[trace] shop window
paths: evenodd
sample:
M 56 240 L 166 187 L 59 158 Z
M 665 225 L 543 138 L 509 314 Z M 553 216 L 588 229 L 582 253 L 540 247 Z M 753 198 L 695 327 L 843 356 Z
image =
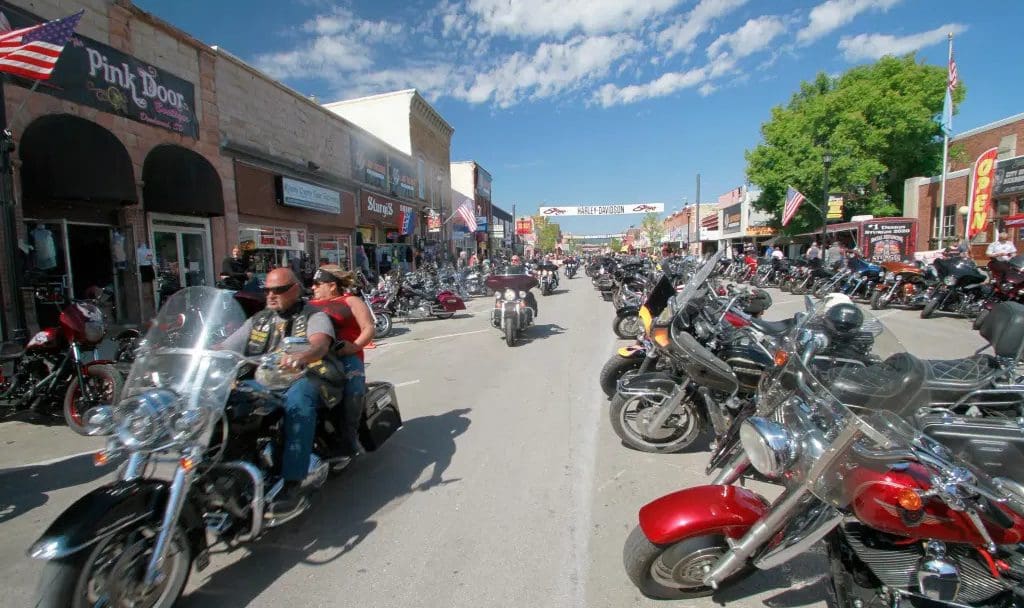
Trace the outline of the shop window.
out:
M 316 257 L 317 265 L 328 264 L 336 264 L 347 270 L 351 270 L 351 238 L 347 235 L 316 235 L 315 239 L 316 243 Z
M 425 169 L 424 158 L 417 158 L 418 195 L 420 199 L 426 200 Z
M 945 238 L 956 237 L 956 228 L 957 206 L 955 205 L 946 205 L 945 210 L 945 214 L 943 218 L 943 225 L 941 231 L 939 225 L 940 216 L 938 207 L 933 208 L 933 219 L 932 234 L 937 238 L 940 234 Z
M 250 269 L 261 281 L 270 270 L 280 267 L 291 267 L 302 279 L 307 273 L 310 261 L 306 251 L 306 230 L 269 226 L 241 226 L 239 232 L 239 243 L 250 265 Z

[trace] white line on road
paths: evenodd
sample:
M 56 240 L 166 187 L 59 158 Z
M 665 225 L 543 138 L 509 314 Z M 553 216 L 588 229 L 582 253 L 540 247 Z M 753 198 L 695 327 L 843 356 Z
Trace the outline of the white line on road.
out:
M 436 340 L 462 336 L 492 331 L 489 327 L 488 329 L 484 329 L 462 332 L 431 337 L 393 342 L 388 342 L 380 344 L 378 347 L 393 346 L 411 343 Z
M 10 472 L 31 467 L 46 466 L 59 463 L 68 460 L 96 453 L 99 448 L 91 450 L 53 458 L 32 463 L 19 464 L 8 468 L 0 469 L 0 473 Z
M 408 381 L 396 384 L 393 386 L 396 388 L 418 384 L 420 382 L 419 378 L 414 380 Z

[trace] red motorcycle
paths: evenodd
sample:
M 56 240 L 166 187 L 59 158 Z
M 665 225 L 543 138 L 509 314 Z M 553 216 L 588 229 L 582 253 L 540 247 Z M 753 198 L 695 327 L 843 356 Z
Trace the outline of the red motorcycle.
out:
M 939 397 L 926 387 L 927 365 L 906 353 L 890 347 L 892 355 L 869 367 L 818 367 L 814 357 L 827 346 L 827 335 L 818 330 L 826 318 L 815 313 L 793 332 L 789 346 L 775 355 L 784 365 L 765 386 L 757 414 L 742 422 L 739 438 L 753 468 L 786 488 L 771 502 L 749 489 L 731 485 L 702 485 L 666 495 L 640 509 L 639 523 L 625 544 L 624 561 L 629 577 L 646 596 L 673 599 L 708 596 L 754 569 L 772 569 L 809 550 L 817 541 L 825 541 L 836 604 L 844 608 L 900 605 L 901 601 L 932 601 L 954 606 L 1013 606 L 1024 589 L 1024 494 L 1019 433 L 986 437 L 982 450 L 956 450 L 958 455 L 971 455 L 976 462 L 968 463 L 905 420 L 933 409 Z M 986 335 L 1000 356 L 1019 356 L 1024 335 L 1024 306 L 1001 304 Z M 899 345 L 889 334 L 877 337 L 875 354 L 883 358 L 887 346 Z
M 117 364 L 131 364 L 139 337 L 138 330 L 126 330 L 115 337 L 116 353 L 113 359 L 83 360 L 83 353 L 94 353 L 106 336 L 107 328 L 102 311 L 94 301 L 73 301 L 60 313 L 57 327 L 47 327 L 35 334 L 24 347 L 17 343 L 7 342 L 0 351 L 0 364 L 13 363 L 13 372 L 8 376 L 0 374 L 0 407 L 15 412 L 31 409 L 42 415 L 57 416 L 61 412 L 68 426 L 79 434 L 87 435 L 82 416 L 90 409 L 101 404 L 112 404 L 119 394 L 123 383 L 123 374 Z
M 1024 255 L 1019 255 L 1007 261 L 992 260 L 988 265 L 991 275 L 990 283 L 991 289 L 981 307 L 978 315 L 973 322 L 973 327 L 979 330 L 993 306 L 999 302 L 1006 301 L 1024 302 Z
M 391 287 L 383 289 L 381 294 L 371 298 L 371 308 L 376 316 L 386 315 L 389 319 L 394 318 L 419 319 L 432 318 L 447 319 L 453 317 L 457 311 L 466 309 L 464 300 L 447 289 L 437 291 L 430 281 L 421 276 L 409 275 L 405 277 L 398 277 Z

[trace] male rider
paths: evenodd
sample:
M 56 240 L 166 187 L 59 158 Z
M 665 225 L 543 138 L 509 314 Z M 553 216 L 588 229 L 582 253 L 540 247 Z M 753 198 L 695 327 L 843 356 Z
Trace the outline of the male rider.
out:
M 506 274 L 528 274 L 528 273 L 519 255 L 513 255 L 509 265 L 506 270 Z M 527 306 L 531 307 L 534 311 L 534 317 L 539 316 L 537 301 L 532 291 L 533 290 L 527 290 L 525 299 Z
M 335 337 L 331 320 L 326 314 L 306 305 L 301 299 L 301 286 L 294 272 L 286 268 L 273 269 L 267 276 L 263 290 L 267 297 L 266 308 L 249 319 L 220 345 L 221 349 L 243 352 L 247 356 L 258 356 L 278 349 L 285 337 L 305 337 L 311 346 L 304 352 L 285 354 L 280 362 L 283 368 L 297 370 L 322 359 L 328 352 Z M 314 382 L 303 375 L 288 388 L 285 395 L 284 451 L 282 465 L 283 489 L 268 507 L 267 516 L 275 519 L 287 517 L 305 508 L 306 501 L 300 492 L 301 483 L 307 475 L 316 427 L 316 411 L 321 397 Z

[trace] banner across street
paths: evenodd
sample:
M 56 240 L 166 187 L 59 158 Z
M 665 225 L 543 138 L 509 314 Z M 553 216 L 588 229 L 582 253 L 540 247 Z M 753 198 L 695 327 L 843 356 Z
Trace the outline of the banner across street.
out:
M 627 204 L 618 204 L 594 206 L 564 206 L 540 207 L 539 211 L 540 215 L 549 216 L 575 216 L 598 215 L 621 215 L 639 213 L 660 213 L 664 211 L 664 203 L 629 203 Z

